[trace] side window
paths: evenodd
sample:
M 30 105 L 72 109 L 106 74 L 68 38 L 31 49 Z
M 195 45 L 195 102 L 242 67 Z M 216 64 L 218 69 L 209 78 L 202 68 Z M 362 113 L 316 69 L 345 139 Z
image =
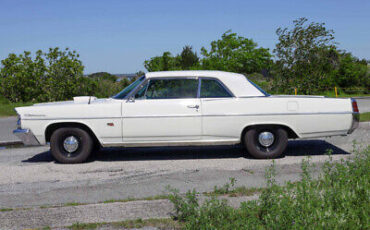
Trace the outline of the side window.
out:
M 183 79 L 151 79 L 147 88 L 145 96 L 146 99 L 165 99 L 186 98 L 197 98 L 198 80 L 194 79 Z
M 203 98 L 217 98 L 228 97 L 232 97 L 232 96 L 217 80 L 209 79 L 201 79 L 201 86 L 200 97 Z

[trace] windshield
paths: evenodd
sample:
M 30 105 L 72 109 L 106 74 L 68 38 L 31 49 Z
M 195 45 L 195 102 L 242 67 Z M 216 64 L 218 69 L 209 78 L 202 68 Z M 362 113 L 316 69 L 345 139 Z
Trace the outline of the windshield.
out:
M 120 92 L 116 95 L 112 97 L 115 99 L 122 99 L 124 98 L 134 89 L 145 79 L 145 76 L 143 76 L 141 77 L 131 84 L 125 88 Z

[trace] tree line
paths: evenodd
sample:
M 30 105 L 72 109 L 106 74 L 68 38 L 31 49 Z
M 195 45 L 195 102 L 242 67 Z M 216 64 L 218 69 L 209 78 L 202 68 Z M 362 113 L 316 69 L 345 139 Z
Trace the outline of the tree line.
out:
M 229 30 L 222 34 L 221 38 L 210 43 L 210 48 L 201 47 L 200 56 L 190 45 L 184 46 L 181 53 L 174 55 L 167 51 L 161 55 L 150 58 L 144 62 L 144 67 L 149 71 L 184 70 L 218 70 L 241 73 L 255 81 L 263 88 L 272 93 L 291 93 L 293 88 L 298 88 L 301 94 L 312 94 L 319 93 L 335 86 L 344 88 L 350 93 L 369 93 L 370 85 L 369 69 L 367 60 L 361 60 L 345 50 L 340 50 L 334 36 L 334 31 L 326 28 L 324 23 L 309 22 L 305 17 L 293 21 L 293 28 L 277 28 L 278 42 L 272 52 L 266 48 L 260 47 L 251 39 L 243 37 Z M 130 83 L 126 78 L 118 82 L 116 76 L 104 72 L 92 74 L 87 77 L 83 75 L 84 67 L 77 53 L 68 49 L 62 50 L 57 47 L 44 52 L 39 49 L 32 59 L 31 53 L 26 51 L 21 55 L 9 54 L 7 58 L 1 61 L 0 74 L 0 95 L 13 102 L 47 101 L 66 100 L 78 95 L 95 95 L 99 97 L 108 97 L 118 92 Z
M 180 54 L 174 55 L 167 51 L 160 56 L 152 57 L 144 62 L 145 68 L 149 71 L 184 70 L 200 69 L 209 70 L 218 70 L 242 73 L 252 78 L 252 80 L 263 80 L 261 83 L 264 88 L 275 93 L 291 93 L 294 88 L 300 89 L 300 93 L 307 94 L 319 93 L 335 86 L 344 88 L 351 93 L 369 93 L 370 85 L 370 80 L 367 60 L 361 60 L 344 50 L 340 50 L 335 42 L 334 31 L 326 28 L 324 23 L 309 22 L 305 17 L 293 21 L 293 28 L 277 28 L 276 33 L 279 40 L 271 54 L 269 49 L 260 47 L 251 39 L 245 38 L 229 31 L 225 32 L 220 39 L 211 42 L 209 49 L 202 47 L 200 56 L 189 46 L 185 46 Z M 255 79 L 256 75 L 261 77 Z
M 104 98 L 112 96 L 131 83 L 127 78 L 117 82 L 117 77 L 108 73 L 97 73 L 86 76 L 83 75 L 84 67 L 79 59 L 79 55 L 75 52 L 68 49 L 62 50 L 57 47 L 51 48 L 46 52 L 38 50 L 33 59 L 30 52 L 26 51 L 21 55 L 11 54 L 5 59 L 1 61 L 0 78 L 0 97 L 5 98 L 12 102 L 39 102 L 65 100 L 69 100 L 74 96 L 89 95 L 93 95 Z

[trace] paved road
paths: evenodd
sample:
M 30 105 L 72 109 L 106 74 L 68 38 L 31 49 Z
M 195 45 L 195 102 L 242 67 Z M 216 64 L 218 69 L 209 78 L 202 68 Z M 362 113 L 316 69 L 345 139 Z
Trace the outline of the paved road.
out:
M 39 147 L 4 149 L 0 150 L 0 208 L 7 207 L 24 207 L 66 203 L 70 202 L 93 203 L 113 199 L 123 199 L 131 197 L 139 198 L 162 194 L 167 185 L 177 188 L 182 192 L 195 188 L 199 191 L 211 191 L 215 185 L 223 185 L 232 177 L 237 179 L 237 185 L 244 185 L 250 187 L 264 186 L 264 169 L 271 164 L 272 160 L 258 160 L 245 156 L 244 152 L 238 147 L 223 147 L 161 148 L 146 148 L 106 149 L 97 154 L 90 162 L 84 164 L 70 165 L 57 164 L 53 161 L 47 147 Z M 361 144 L 370 144 L 370 123 L 362 123 L 360 128 L 351 135 L 346 137 L 336 137 L 314 140 L 305 140 L 291 141 L 286 151 L 286 157 L 276 160 L 279 174 L 277 178 L 279 182 L 298 179 L 300 171 L 299 163 L 307 156 L 311 156 L 311 160 L 319 164 L 323 162 L 328 158 L 325 154 L 327 149 L 332 149 L 334 160 L 349 157 L 352 150 L 352 143 L 355 139 Z
M 19 139 L 15 136 L 14 136 L 12 132 L 16 127 L 17 118 L 15 117 L 8 117 L 4 118 L 0 118 L 0 145 L 14 142 L 19 142 Z
M 358 104 L 359 109 L 361 113 L 370 112 L 370 97 L 367 97 L 363 98 L 357 98 L 356 100 Z

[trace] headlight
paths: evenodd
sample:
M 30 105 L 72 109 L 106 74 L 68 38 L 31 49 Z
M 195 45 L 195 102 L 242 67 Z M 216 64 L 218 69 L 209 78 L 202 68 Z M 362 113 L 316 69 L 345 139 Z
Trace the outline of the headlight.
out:
M 21 119 L 20 115 L 18 115 L 17 126 L 18 129 L 21 129 Z

